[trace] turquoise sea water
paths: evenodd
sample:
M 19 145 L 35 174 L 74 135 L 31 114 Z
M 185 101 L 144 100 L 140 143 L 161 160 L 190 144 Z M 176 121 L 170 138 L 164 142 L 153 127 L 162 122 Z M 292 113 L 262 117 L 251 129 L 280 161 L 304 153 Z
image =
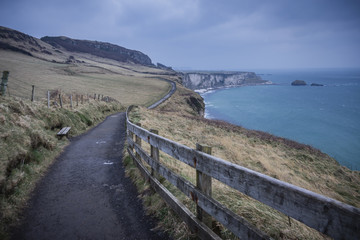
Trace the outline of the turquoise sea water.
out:
M 221 119 L 244 127 L 268 132 L 272 134 L 290 139 L 313 146 L 333 157 L 341 164 L 353 170 L 360 170 L 360 69 L 325 69 L 321 70 L 298 70 L 294 71 L 268 70 L 253 70 L 265 80 L 271 80 L 275 85 L 248 86 L 210 91 L 202 94 L 205 100 L 206 106 L 205 114 L 207 118 Z M 297 79 L 307 81 L 308 86 L 291 86 L 291 82 Z M 310 87 L 311 83 L 325 84 L 323 87 Z

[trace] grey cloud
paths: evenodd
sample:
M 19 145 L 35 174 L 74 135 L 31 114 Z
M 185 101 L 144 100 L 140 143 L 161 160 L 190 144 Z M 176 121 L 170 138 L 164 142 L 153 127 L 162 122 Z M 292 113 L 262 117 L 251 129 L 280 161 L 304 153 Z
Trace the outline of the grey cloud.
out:
M 209 0 L 152 0 L 87 0 L 74 1 L 66 0 L 35 0 L 31 1 L 19 0 L 3 0 L 0 10 L 0 24 L 39 37 L 46 35 L 64 35 L 75 38 L 107 41 L 144 52 L 157 61 L 176 67 L 183 66 L 191 66 L 195 68 L 230 69 L 245 67 L 257 68 L 266 67 L 295 67 L 323 66 L 335 67 L 354 66 L 360 67 L 360 13 L 359 1 L 308 0 L 300 1 L 276 0 L 272 1 L 252 0 L 229 0 L 225 1 Z

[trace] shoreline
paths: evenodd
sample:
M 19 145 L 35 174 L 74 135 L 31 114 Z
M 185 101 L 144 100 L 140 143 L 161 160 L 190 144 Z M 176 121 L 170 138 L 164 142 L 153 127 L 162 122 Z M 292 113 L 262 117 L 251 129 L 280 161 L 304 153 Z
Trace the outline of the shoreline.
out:
M 233 85 L 218 87 L 202 89 L 198 89 L 192 90 L 197 93 L 203 98 L 203 94 L 204 95 L 208 93 L 211 93 L 217 90 L 234 88 L 250 86 L 254 86 L 269 85 L 277 85 L 271 81 L 268 81 L 267 79 L 267 81 L 263 83 L 243 84 L 237 85 Z M 204 103 L 205 105 L 203 117 L 210 120 L 215 118 L 208 117 L 210 116 L 206 114 L 206 105 L 209 105 L 207 104 L 204 99 Z
M 271 82 L 272 81 L 267 81 L 266 83 L 256 84 L 244 84 L 233 86 L 218 87 L 214 88 L 200 89 L 192 90 L 201 95 L 200 96 L 204 99 L 205 109 L 204 107 L 204 112 L 202 117 L 205 119 L 212 120 L 219 120 L 238 126 L 242 127 L 249 130 L 264 132 L 268 133 L 273 136 L 279 138 L 283 138 L 288 140 L 293 141 L 302 145 L 306 145 L 310 146 L 315 149 L 332 158 L 340 165 L 349 169 L 353 171 L 360 172 L 360 168 L 357 167 L 356 164 L 347 162 L 342 160 L 342 157 L 338 158 L 332 152 L 328 152 L 327 150 L 320 147 L 315 144 L 307 142 L 296 140 L 292 138 L 285 137 L 281 135 L 277 135 L 263 130 L 257 129 L 248 128 L 246 127 L 224 119 L 213 116 L 207 111 L 208 107 L 212 107 L 213 105 L 205 100 L 205 97 L 207 94 L 215 92 L 216 90 L 236 88 L 237 87 L 251 86 L 264 85 L 278 85 Z
M 212 91 L 224 89 L 236 88 L 239 87 L 252 86 L 269 85 L 276 85 L 271 81 L 267 81 L 263 83 L 255 83 L 251 84 L 251 83 L 248 84 L 232 85 L 217 87 L 201 89 L 194 89 L 193 91 L 201 95 Z

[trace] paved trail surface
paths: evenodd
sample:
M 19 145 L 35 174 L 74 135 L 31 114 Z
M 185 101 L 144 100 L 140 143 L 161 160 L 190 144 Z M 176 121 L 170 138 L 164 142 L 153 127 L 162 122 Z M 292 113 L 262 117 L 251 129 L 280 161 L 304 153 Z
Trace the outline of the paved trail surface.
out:
M 152 219 L 145 215 L 141 202 L 137 197 L 136 190 L 130 179 L 125 177 L 124 169 L 121 161 L 125 138 L 125 113 L 119 113 L 109 117 L 102 123 L 87 133 L 72 139 L 70 144 L 56 161 L 47 174 L 38 185 L 27 209 L 24 214 L 24 224 L 15 230 L 12 239 L 134 239 L 169 239 L 164 233 L 150 230 L 156 226 Z

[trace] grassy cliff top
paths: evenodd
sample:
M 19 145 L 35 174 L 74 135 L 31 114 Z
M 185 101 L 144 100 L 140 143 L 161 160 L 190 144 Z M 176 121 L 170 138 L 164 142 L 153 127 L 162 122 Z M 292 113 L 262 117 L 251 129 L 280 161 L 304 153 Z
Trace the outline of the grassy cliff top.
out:
M 221 121 L 205 119 L 196 115 L 196 107 L 187 99 L 194 98 L 200 99 L 200 96 L 180 86 L 173 97 L 154 110 L 148 110 L 144 108 L 136 108 L 132 113 L 132 118 L 141 123 L 143 128 L 159 130 L 159 135 L 193 148 L 199 143 L 207 145 L 212 147 L 212 155 L 242 166 L 262 173 L 272 177 L 360 208 L 360 171 L 352 171 L 338 164 L 335 159 L 310 146 L 306 145 L 258 131 L 250 130 Z M 283 239 L 323 239 L 322 235 L 308 227 L 292 219 L 290 226 L 286 216 L 228 187 L 217 181 L 213 181 L 213 197 L 273 237 Z M 190 167 L 173 159 L 165 154 L 161 154 L 161 162 L 195 184 L 195 171 Z M 185 196 L 178 195 L 189 208 L 194 208 Z M 223 234 L 232 238 L 225 230 Z

